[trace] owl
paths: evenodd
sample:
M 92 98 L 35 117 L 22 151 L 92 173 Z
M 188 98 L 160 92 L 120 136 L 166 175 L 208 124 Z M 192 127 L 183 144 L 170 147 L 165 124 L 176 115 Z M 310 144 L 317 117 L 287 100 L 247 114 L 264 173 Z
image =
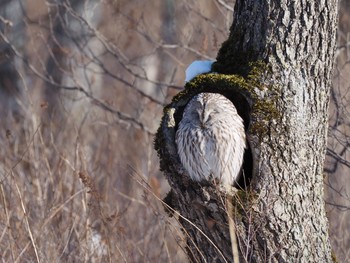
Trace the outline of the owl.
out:
M 213 180 L 218 182 L 222 185 L 233 185 L 238 179 L 243 161 L 243 156 L 246 145 L 246 138 L 243 121 L 232 102 L 223 95 L 216 93 L 200 93 L 192 98 L 186 106 L 184 110 L 183 115 L 178 127 L 175 140 L 177 147 L 177 151 L 183 166 L 187 171 L 192 180 L 196 181 Z

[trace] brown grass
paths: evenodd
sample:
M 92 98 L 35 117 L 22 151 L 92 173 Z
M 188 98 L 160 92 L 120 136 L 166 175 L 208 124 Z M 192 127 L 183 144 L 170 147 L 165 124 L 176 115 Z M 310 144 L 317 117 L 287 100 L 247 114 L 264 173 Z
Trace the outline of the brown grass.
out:
M 51 133 L 44 137 L 45 127 L 38 121 L 37 125 L 29 121 L 17 131 L 12 129 L 10 138 L 4 136 L 3 159 L 1 170 L 1 207 L 0 214 L 3 219 L 0 226 L 1 255 L 4 262 L 24 262 L 28 261 L 49 262 L 150 262 L 184 261 L 184 256 L 177 244 L 182 238 L 176 227 L 176 222 L 165 215 L 160 200 L 155 197 L 145 177 L 131 170 L 126 170 L 122 181 L 108 166 L 113 167 L 113 164 L 100 165 L 98 161 L 91 163 L 82 134 L 76 134 L 73 129 L 67 129 L 55 135 Z M 108 153 L 101 153 L 98 159 L 107 158 Z M 73 123 L 66 127 L 74 127 Z M 104 144 L 100 147 L 108 147 Z

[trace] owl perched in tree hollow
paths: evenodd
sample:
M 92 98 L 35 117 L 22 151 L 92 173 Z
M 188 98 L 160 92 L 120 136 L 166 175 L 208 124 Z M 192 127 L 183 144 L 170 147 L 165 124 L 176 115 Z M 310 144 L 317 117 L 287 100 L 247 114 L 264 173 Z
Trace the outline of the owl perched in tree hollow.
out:
M 186 106 L 184 110 L 183 116 L 179 124 L 176 134 L 177 151 L 182 164 L 187 171 L 192 180 L 197 181 L 216 179 L 223 185 L 232 185 L 237 181 L 243 161 L 243 156 L 246 145 L 246 138 L 243 121 L 232 102 L 223 95 L 216 93 L 200 93 L 192 98 Z

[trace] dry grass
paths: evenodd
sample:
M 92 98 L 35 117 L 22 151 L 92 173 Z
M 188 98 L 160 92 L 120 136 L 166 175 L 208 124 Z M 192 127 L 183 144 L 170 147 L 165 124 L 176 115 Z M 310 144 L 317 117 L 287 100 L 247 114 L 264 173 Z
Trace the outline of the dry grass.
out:
M 159 123 L 163 107 L 183 84 L 185 68 L 192 60 L 214 58 L 221 42 L 226 38 L 231 18 L 230 10 L 216 1 L 198 3 L 194 1 L 153 1 L 147 4 L 139 1 L 81 1 L 87 9 L 81 9 L 73 4 L 80 1 L 59 1 L 62 5 L 59 9 L 54 1 L 41 0 L 24 6 L 26 16 L 17 10 L 18 16 L 9 17 L 0 10 L 0 14 L 11 21 L 1 37 L 10 47 L 6 54 L 16 61 L 17 79 L 4 77 L 7 73 L 0 72 L 6 91 L 0 90 L 0 161 L 0 257 L 3 262 L 185 262 L 184 239 L 176 220 L 165 213 L 161 199 L 165 196 L 169 188 L 158 168 L 158 159 L 153 149 L 153 136 Z M 13 96 L 7 92 L 17 85 L 20 91 Z M 91 18 L 91 9 L 95 18 Z M 60 23 L 65 23 L 62 30 Z M 196 26 L 202 24 L 201 30 Z
M 152 189 L 145 176 L 125 167 L 125 174 L 114 173 L 115 167 L 113 153 L 105 149 L 114 141 L 101 139 L 100 149 L 89 149 L 85 135 L 71 123 L 67 122 L 67 128 L 54 135 L 47 126 L 38 120 L 34 121 L 27 120 L 25 124 L 13 129 L 10 125 L 7 134 L 2 132 L 3 145 L 2 149 L 1 184 L 1 204 L 0 217 L 3 218 L 0 228 L 0 249 L 3 262 L 24 262 L 28 261 L 49 262 L 150 262 L 184 261 L 184 256 L 176 243 L 181 241 L 181 236 L 176 227 L 176 222 L 165 215 L 160 201 L 154 193 L 160 189 Z M 110 159 L 105 163 L 104 158 Z
M 58 40 L 53 30 L 57 16 L 47 14 L 55 8 L 43 0 L 26 6 L 28 17 L 24 17 L 25 31 L 14 32 L 16 37 L 26 35 L 25 47 L 14 44 L 18 52 L 16 60 L 26 54 L 29 63 L 18 68 L 20 86 L 24 90 L 15 102 L 9 102 L 8 94 L 0 93 L 0 257 L 3 262 L 185 262 L 184 238 L 175 219 L 167 217 L 161 201 L 169 188 L 158 168 L 158 160 L 153 148 L 153 134 L 157 128 L 163 107 L 183 84 L 185 68 L 192 60 L 214 58 L 222 42 L 226 37 L 231 21 L 231 11 L 217 1 L 152 1 L 146 4 L 141 1 L 102 1 L 102 18 L 98 25 L 90 24 L 98 29 L 91 39 L 98 56 L 93 58 L 85 46 L 56 45 Z M 329 189 L 328 197 L 333 245 L 340 262 L 347 259 L 350 239 L 344 231 L 349 228 L 349 209 L 337 210 L 333 203 L 349 206 L 349 170 L 343 167 L 343 176 L 329 175 L 331 182 L 344 187 L 341 191 L 341 197 Z M 79 88 L 81 91 L 56 89 L 62 83 Z M 347 77 L 337 89 L 341 93 L 348 85 Z M 45 74 L 51 72 L 54 79 L 44 81 Z M 342 35 L 347 35 L 350 28 L 342 27 Z M 348 67 L 343 67 L 342 76 L 347 76 Z M 341 23 L 347 23 L 345 14 Z M 225 1 L 232 6 L 232 1 Z

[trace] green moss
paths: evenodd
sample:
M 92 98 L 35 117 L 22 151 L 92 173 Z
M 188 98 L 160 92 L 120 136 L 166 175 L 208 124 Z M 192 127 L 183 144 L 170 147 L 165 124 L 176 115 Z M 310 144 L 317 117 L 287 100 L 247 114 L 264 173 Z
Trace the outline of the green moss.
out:
M 241 35 L 246 33 L 242 31 L 242 28 L 233 23 L 230 30 L 230 34 L 228 39 L 223 43 L 218 53 L 216 61 L 213 65 L 212 69 L 213 71 L 225 74 L 238 74 L 243 76 L 247 76 L 251 70 L 251 62 L 258 63 L 261 56 L 261 50 L 257 50 L 256 47 L 248 45 L 240 46 L 243 44 L 237 40 L 241 39 L 246 36 Z
M 195 95 L 202 92 L 213 92 L 222 93 L 234 102 L 237 108 L 243 105 L 236 105 L 242 101 L 234 101 L 238 97 L 243 98 L 245 104 L 243 109 L 240 113 L 246 114 L 248 119 L 249 125 L 248 133 L 261 139 L 268 134 L 270 125 L 273 120 L 279 119 L 281 115 L 277 107 L 277 100 L 279 96 L 279 90 L 273 82 L 271 70 L 262 60 L 248 64 L 250 69 L 246 76 L 236 75 L 217 74 L 213 73 L 199 75 L 185 85 L 185 89 L 173 97 L 172 103 L 165 107 L 161 126 L 158 130 L 155 140 L 155 147 L 161 160 L 161 170 L 169 169 L 170 164 L 167 160 L 170 154 L 166 152 L 165 145 L 166 141 L 162 133 L 164 125 L 167 125 L 167 129 L 173 129 L 171 134 L 175 134 L 176 124 L 181 118 L 182 110 L 191 98 Z M 170 122 L 174 125 L 169 125 Z
M 253 205 L 256 201 L 258 197 L 258 196 L 255 192 L 248 190 L 238 190 L 232 198 L 232 202 L 235 216 L 238 216 L 239 219 L 243 219 L 247 214 L 248 213 L 247 209 L 252 207 Z
M 201 92 L 211 91 L 214 92 L 219 92 L 231 90 L 236 90 L 240 89 L 240 86 L 244 86 L 246 84 L 243 78 L 239 76 L 235 75 L 228 75 L 220 74 L 211 73 L 207 74 L 202 74 L 196 77 L 185 85 L 185 89 L 179 93 L 173 98 L 173 102 L 177 102 L 184 97 L 190 97 Z
M 272 73 L 268 66 L 262 61 L 258 61 L 250 64 L 251 69 L 247 77 L 248 87 L 254 102 L 253 106 L 251 126 L 249 130 L 250 134 L 257 135 L 261 139 L 269 130 L 270 125 L 271 121 L 279 119 L 282 116 L 277 107 L 277 99 L 279 98 L 280 90 L 278 86 L 276 86 L 272 79 Z
M 336 256 L 333 250 L 331 252 L 332 262 L 334 263 L 338 263 L 337 257 Z
M 189 99 L 197 93 L 210 91 L 222 93 L 229 92 L 235 92 L 243 95 L 249 103 L 251 107 L 251 125 L 249 131 L 250 134 L 256 135 L 261 139 L 269 130 L 270 123 L 272 120 L 280 118 L 280 113 L 276 107 L 277 99 L 279 95 L 279 89 L 273 85 L 271 77 L 272 74 L 266 63 L 260 61 L 251 63 L 249 65 L 250 70 L 245 78 L 238 75 L 214 74 L 203 74 L 198 76 L 191 81 L 187 83 L 184 90 L 174 97 L 173 102 L 177 102 L 186 97 Z
M 168 159 L 165 156 L 162 152 L 162 147 L 160 146 L 164 145 L 165 139 L 162 132 L 162 126 L 161 124 L 157 131 L 156 135 L 154 139 L 154 147 L 160 159 L 160 171 L 165 171 L 166 169 L 164 168 L 168 165 L 166 163 Z M 164 120 L 164 115 L 163 118 Z

